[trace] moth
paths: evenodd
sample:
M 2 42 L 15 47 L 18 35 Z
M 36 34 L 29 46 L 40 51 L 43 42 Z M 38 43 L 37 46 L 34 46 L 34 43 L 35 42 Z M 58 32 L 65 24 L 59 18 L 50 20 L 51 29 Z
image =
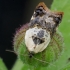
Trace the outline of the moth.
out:
M 42 3 L 39 3 L 35 10 L 34 11 L 34 12 L 31 18 L 29 25 L 29 29 L 26 31 L 25 36 L 25 43 L 27 48 L 30 53 L 38 53 L 44 51 L 47 47 L 49 45 L 50 41 L 55 33 L 61 21 L 63 16 L 63 12 L 53 12 L 49 10 L 51 9 L 47 9 L 49 8 L 43 3 L 45 2 L 40 2 Z

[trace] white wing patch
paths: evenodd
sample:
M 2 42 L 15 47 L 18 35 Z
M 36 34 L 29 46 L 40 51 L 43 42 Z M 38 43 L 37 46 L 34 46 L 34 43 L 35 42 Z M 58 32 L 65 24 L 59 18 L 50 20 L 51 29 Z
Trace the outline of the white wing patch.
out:
M 26 46 L 29 51 L 30 52 L 39 53 L 37 52 L 42 52 L 48 45 L 50 41 L 50 33 L 44 29 L 35 27 L 33 28 L 31 28 L 26 31 L 25 36 L 25 42 Z M 42 39 L 44 39 L 44 42 L 40 44 L 35 44 L 32 37 L 34 36 L 37 37 L 37 35 L 41 30 L 45 32 L 44 33 L 43 37 L 39 38 Z

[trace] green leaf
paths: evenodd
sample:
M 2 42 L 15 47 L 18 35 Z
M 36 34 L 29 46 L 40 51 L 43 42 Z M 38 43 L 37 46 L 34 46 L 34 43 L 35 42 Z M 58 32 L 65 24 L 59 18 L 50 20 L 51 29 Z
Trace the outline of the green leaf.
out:
M 13 70 L 21 70 L 24 65 L 21 60 L 17 59 L 12 69 Z
M 8 70 L 5 65 L 2 59 L 0 57 L 0 70 Z

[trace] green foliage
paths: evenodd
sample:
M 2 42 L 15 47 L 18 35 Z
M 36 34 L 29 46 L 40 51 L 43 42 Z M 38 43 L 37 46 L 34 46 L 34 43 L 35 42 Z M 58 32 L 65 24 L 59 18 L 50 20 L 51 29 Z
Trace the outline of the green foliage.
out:
M 18 59 L 17 59 L 12 69 L 13 70 L 22 70 L 22 68 L 24 65 L 22 61 Z
M 0 59 L 0 70 L 7 70 L 7 69 L 1 58 Z
M 70 11 L 69 13 L 70 7 L 70 0 L 54 0 L 52 5 L 51 8 L 52 10 L 59 11 L 57 10 L 65 12 L 64 13 L 63 19 L 61 24 L 60 22 L 59 30 L 60 30 L 62 34 L 64 39 L 64 44 L 65 42 L 64 46 L 65 45 L 64 51 L 59 59 L 55 61 L 46 67 L 38 67 L 36 68 L 27 64 L 24 64 L 21 60 L 17 60 L 13 68 L 11 69 L 14 70 L 70 70 L 70 59 L 69 61 L 70 55 Z M 0 70 L 7 70 L 5 66 L 4 65 L 4 64 L 0 58 Z M 24 52 L 22 51 L 17 53 L 22 54 L 22 55 L 22 56 L 18 56 L 22 58 L 23 55 L 23 54 L 22 53 Z M 47 59 L 51 60 L 48 58 L 47 58 Z M 57 53 L 59 52 L 58 50 Z M 47 56 L 49 56 L 48 54 Z M 48 53 L 49 55 L 49 52 Z

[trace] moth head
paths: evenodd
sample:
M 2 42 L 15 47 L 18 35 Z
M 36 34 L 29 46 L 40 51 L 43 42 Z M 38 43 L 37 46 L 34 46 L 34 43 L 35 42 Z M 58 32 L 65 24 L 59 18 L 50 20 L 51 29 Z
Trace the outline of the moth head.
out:
M 58 25 L 59 25 L 62 20 L 63 14 L 63 12 L 54 12 L 50 11 L 46 5 L 42 2 L 37 5 L 39 6 L 36 6 L 36 8 L 33 14 L 30 22 L 31 26 L 31 27 L 38 26 L 42 28 L 44 28 L 50 32 L 51 34 L 55 34 L 53 33 L 56 32 L 56 29 Z

